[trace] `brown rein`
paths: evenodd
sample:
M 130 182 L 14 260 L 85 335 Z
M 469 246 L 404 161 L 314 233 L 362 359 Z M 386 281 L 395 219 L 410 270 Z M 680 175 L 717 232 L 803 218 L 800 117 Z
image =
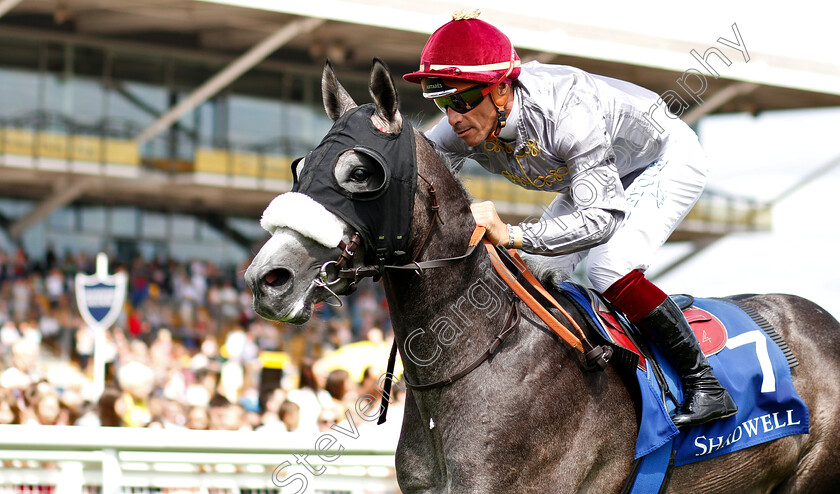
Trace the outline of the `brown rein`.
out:
M 363 241 L 359 233 L 355 232 L 346 244 L 343 240 L 339 246 L 342 251 L 337 261 L 328 261 L 321 268 L 319 284 L 336 296 L 329 287 L 342 279 L 349 279 L 352 287 L 362 278 L 371 276 L 377 279 L 387 270 L 411 270 L 422 276 L 424 270 L 453 265 L 471 256 L 479 242 L 483 242 L 495 271 L 516 296 L 503 328 L 483 354 L 463 369 L 442 380 L 425 384 L 411 384 L 402 376 L 407 387 L 416 391 L 424 391 L 448 385 L 469 374 L 493 354 L 505 339 L 519 324 L 521 316 L 517 299 L 522 301 L 560 338 L 570 346 L 586 356 L 584 367 L 588 370 L 603 370 L 612 354 L 612 348 L 605 346 L 593 346 L 575 320 L 536 279 L 515 250 L 504 250 L 499 248 L 517 268 L 528 283 L 569 321 L 575 332 L 573 332 L 556 318 L 524 287 L 504 264 L 495 245 L 485 238 L 486 228 L 477 225 L 471 236 L 466 253 L 460 256 L 422 261 L 416 261 L 425 247 L 437 220 L 444 223 L 441 217 L 434 184 L 418 173 L 419 177 L 427 183 L 431 202 L 432 217 L 422 241 L 409 263 L 402 265 L 385 265 L 348 267 Z M 383 394 L 383 402 L 378 423 L 383 423 L 386 418 L 397 348 L 396 339 L 390 353 Z M 332 264 L 337 272 L 331 280 L 328 270 Z
M 460 256 L 417 262 L 416 260 L 406 265 L 392 266 L 365 266 L 353 269 L 340 269 L 351 260 L 361 240 L 358 233 L 354 234 L 349 243 L 343 246 L 343 251 L 337 263 L 339 270 L 338 278 L 350 278 L 354 280 L 361 276 L 381 275 L 382 269 L 412 270 L 422 275 L 424 269 L 450 266 L 470 256 L 480 241 L 484 244 L 496 272 L 505 283 L 513 290 L 517 297 L 521 300 L 565 342 L 578 351 L 586 354 L 588 366 L 599 359 L 604 352 L 597 352 L 590 356 L 590 352 L 599 349 L 589 343 L 583 331 L 575 320 L 555 298 L 544 288 L 527 267 L 517 251 L 513 249 L 504 251 L 528 283 L 568 320 L 574 332 L 559 321 L 522 285 L 504 264 L 495 246 L 483 237 L 486 231 L 484 227 L 477 226 L 471 236 L 466 253 Z M 434 223 L 433 217 L 432 224 L 424 237 L 424 245 Z M 608 359 L 610 355 L 605 355 L 603 359 Z M 434 187 L 430 182 L 430 191 Z M 435 217 L 439 213 L 435 208 Z M 422 245 L 415 258 L 419 255 Z M 432 204 L 437 205 L 436 199 Z
M 564 341 L 578 351 L 585 354 L 585 362 L 584 367 L 588 370 L 604 370 L 612 354 L 612 349 L 607 346 L 593 346 L 586 337 L 583 331 L 574 319 L 548 292 L 533 275 L 515 250 L 506 251 L 525 278 L 537 291 L 565 316 L 580 337 L 575 334 L 559 321 L 528 292 L 504 264 L 494 245 L 484 237 L 487 228 L 476 226 L 471 236 L 466 253 L 461 256 L 394 267 L 386 266 L 386 268 L 416 269 L 420 275 L 423 268 L 447 266 L 470 256 L 480 241 L 484 244 L 496 272 L 515 293 L 511 311 L 503 328 L 490 344 L 489 348 L 468 366 L 446 378 L 432 383 L 420 384 L 409 383 L 404 374 L 402 380 L 409 389 L 421 392 L 449 385 L 470 373 L 494 353 L 504 340 L 518 325 L 521 319 L 518 300 L 522 301 L 539 317 Z M 395 339 L 390 354 L 386 374 L 387 378 L 383 387 L 383 398 L 378 424 L 384 423 L 386 419 L 397 350 L 397 344 Z
M 409 382 L 404 374 L 402 380 L 408 388 L 417 391 L 426 391 L 432 389 L 449 385 L 470 373 L 492 355 L 506 338 L 518 325 L 521 319 L 521 314 L 519 309 L 518 300 L 514 299 L 510 312 L 503 328 L 495 337 L 486 351 L 469 365 L 460 371 L 453 374 L 449 377 L 432 383 L 422 384 L 413 384 Z

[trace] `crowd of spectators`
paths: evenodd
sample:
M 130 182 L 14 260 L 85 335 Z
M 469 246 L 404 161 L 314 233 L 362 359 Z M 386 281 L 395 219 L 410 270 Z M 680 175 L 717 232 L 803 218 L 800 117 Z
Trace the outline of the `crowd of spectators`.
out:
M 110 271 L 126 271 L 129 282 L 125 306 L 117 322 L 106 332 L 101 361 L 105 362 L 106 385 L 101 394 L 94 385 L 94 333 L 79 316 L 74 293 L 75 274 L 94 272 L 94 257 L 83 253 L 33 260 L 20 248 L 0 255 L 0 424 L 148 427 L 224 430 L 252 430 L 313 435 L 344 419 L 348 412 L 357 413 L 356 400 L 363 395 L 379 396 L 374 387 L 387 362 L 371 361 L 361 377 L 340 368 L 329 368 L 321 357 L 354 342 L 366 341 L 383 347 L 386 356 L 391 331 L 382 287 L 366 282 L 340 308 L 321 304 L 310 322 L 300 327 L 262 320 L 251 311 L 251 294 L 242 282 L 243 265 L 224 269 L 199 259 L 189 262 L 135 259 L 125 263 L 112 262 Z

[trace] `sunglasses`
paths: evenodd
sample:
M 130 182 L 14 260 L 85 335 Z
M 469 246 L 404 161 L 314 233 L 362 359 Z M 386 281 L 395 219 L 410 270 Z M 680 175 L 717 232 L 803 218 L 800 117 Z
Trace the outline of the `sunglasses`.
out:
M 443 97 L 434 98 L 434 102 L 445 115 L 450 107 L 456 112 L 460 114 L 464 114 L 470 111 L 476 107 L 482 102 L 489 91 L 484 91 L 488 88 L 484 85 L 477 85 L 463 91 Z

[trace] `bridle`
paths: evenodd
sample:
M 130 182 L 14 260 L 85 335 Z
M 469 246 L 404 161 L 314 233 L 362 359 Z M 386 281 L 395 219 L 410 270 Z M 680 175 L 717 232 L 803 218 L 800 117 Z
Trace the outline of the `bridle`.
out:
M 366 277 L 373 277 L 376 282 L 387 270 L 406 271 L 412 271 L 421 276 L 425 270 L 453 265 L 471 256 L 478 243 L 469 245 L 466 253 L 460 256 L 422 261 L 417 260 L 424 250 L 434 228 L 437 220 L 441 225 L 445 224 L 440 214 L 440 206 L 437 199 L 434 183 L 418 172 L 417 176 L 426 183 L 429 196 L 431 216 L 423 239 L 409 263 L 401 265 L 386 265 L 383 261 L 376 265 L 367 265 L 356 267 L 350 267 L 358 249 L 363 242 L 361 235 L 357 230 L 346 243 L 342 240 L 338 246 L 342 251 L 337 259 L 325 262 L 321 267 L 315 283 L 329 292 L 341 304 L 340 298 L 329 288 L 342 280 L 350 280 L 350 288 Z

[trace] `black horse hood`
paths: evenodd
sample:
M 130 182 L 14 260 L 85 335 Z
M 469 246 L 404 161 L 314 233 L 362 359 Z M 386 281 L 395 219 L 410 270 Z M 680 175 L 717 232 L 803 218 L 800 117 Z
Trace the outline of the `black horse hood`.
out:
M 309 196 L 352 226 L 360 233 L 367 245 L 366 261 L 374 264 L 406 262 L 409 236 L 411 230 L 414 197 L 416 185 L 417 169 L 413 128 L 405 119 L 400 133 L 386 133 L 376 129 L 371 120 L 376 107 L 371 103 L 350 109 L 338 118 L 329 132 L 317 147 L 306 156 L 304 166 L 299 175 L 296 169 L 299 160 L 292 165 L 295 182 L 293 190 Z M 380 185 L 373 190 L 362 192 L 351 192 L 341 187 L 336 179 L 335 168 L 339 157 L 349 150 L 366 155 L 381 166 L 384 174 Z

